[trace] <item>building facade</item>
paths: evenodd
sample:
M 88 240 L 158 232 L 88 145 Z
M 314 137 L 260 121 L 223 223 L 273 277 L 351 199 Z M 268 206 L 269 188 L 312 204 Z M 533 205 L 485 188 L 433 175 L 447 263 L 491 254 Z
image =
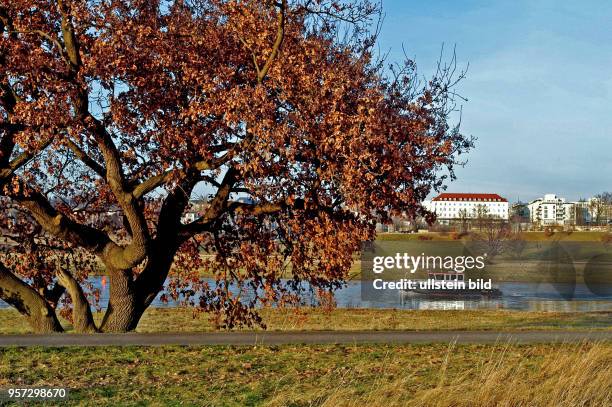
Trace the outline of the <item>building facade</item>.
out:
M 441 224 L 468 219 L 476 219 L 485 217 L 504 220 L 508 220 L 509 214 L 509 205 L 506 199 L 497 194 L 489 193 L 442 193 L 431 200 L 423 203 L 426 209 L 435 213 L 438 220 Z
M 528 205 L 530 219 L 531 223 L 545 226 L 562 225 L 570 224 L 574 223 L 575 218 L 574 207 L 574 203 L 566 202 L 565 198 L 558 197 L 554 194 L 545 194 L 543 198 L 539 198 L 530 202 Z

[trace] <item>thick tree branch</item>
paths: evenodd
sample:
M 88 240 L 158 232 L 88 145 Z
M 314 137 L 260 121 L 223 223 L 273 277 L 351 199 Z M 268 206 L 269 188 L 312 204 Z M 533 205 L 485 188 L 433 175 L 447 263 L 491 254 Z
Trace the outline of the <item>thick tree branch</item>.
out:
M 72 312 L 73 320 L 73 326 L 76 332 L 81 333 L 92 333 L 97 331 L 89 303 L 80 285 L 70 272 L 58 266 L 57 273 L 57 277 L 61 285 L 66 288 L 71 298 L 73 308 Z
M 172 178 L 175 172 L 171 170 L 151 177 L 136 186 L 133 190 L 132 195 L 137 199 L 141 198 L 158 187 L 162 186 Z
M 281 211 L 288 206 L 283 203 L 273 203 L 251 204 L 240 202 L 231 202 L 228 206 L 228 211 L 238 214 L 248 214 L 256 216 L 260 215 L 269 214 L 273 214 L 277 213 Z
M 115 252 L 114 256 L 120 256 L 112 260 L 105 257 L 105 261 L 112 261 L 119 269 L 129 269 L 134 267 L 145 259 L 150 241 L 150 235 L 145 217 L 137 199 L 128 188 L 125 181 L 120 155 L 111 136 L 100 122 L 87 111 L 85 120 L 90 126 L 106 164 L 105 179 L 123 211 L 128 221 L 132 240 L 120 254 Z
M 77 69 L 81 66 L 81 61 L 79 51 L 79 47 L 72 22 L 71 12 L 68 6 L 64 4 L 64 1 L 58 0 L 58 10 L 62 16 L 61 27 L 65 50 L 71 65 Z
M 213 170 L 219 168 L 223 165 L 227 163 L 233 156 L 233 150 L 230 150 L 221 156 L 210 160 L 203 160 L 197 161 L 191 165 L 195 169 L 199 171 Z
M 63 331 L 54 310 L 37 291 L 24 282 L 9 270 L 0 261 L 0 298 L 17 309 L 21 314 L 25 316 L 30 324 L 36 332 L 59 332 Z
M 198 181 L 198 175 L 194 173 L 187 175 L 168 195 L 164 200 L 160 212 L 156 238 L 152 243 L 151 257 L 142 273 L 138 277 L 136 282 L 143 299 L 145 306 L 149 305 L 161 289 L 170 269 L 175 253 L 184 241 L 180 235 L 182 228 L 181 219 L 182 215 L 189 203 L 189 199 L 194 188 Z
M 19 203 L 30 212 L 39 225 L 43 227 L 46 231 L 63 240 L 89 250 L 98 255 L 102 255 L 109 250 L 109 246 L 114 244 L 104 232 L 92 227 L 75 222 L 56 210 L 43 195 L 37 192 L 23 193 L 23 185 L 18 192 L 13 192 L 8 195 Z
M 121 156 L 111 136 L 102 123 L 89 112 L 88 89 L 77 83 L 80 90 L 73 100 L 76 113 L 85 123 L 94 136 L 105 162 L 105 179 L 127 218 L 132 239 L 131 243 L 121 249 L 117 246 L 113 247 L 112 254 L 106 251 L 103 258 L 106 263 L 112 263 L 116 268 L 124 270 L 133 268 L 146 258 L 150 237 L 146 220 L 138 201 L 127 187 L 122 167 Z M 66 50 L 73 69 L 76 73 L 81 68 L 81 61 L 79 53 L 79 45 L 72 22 L 69 8 L 62 0 L 58 0 L 58 8 L 62 16 L 61 26 Z M 102 166 L 96 169 L 101 170 Z
M 265 202 L 253 204 L 235 201 L 228 204 L 227 211 L 237 214 L 246 214 L 254 216 L 276 214 L 284 210 L 302 210 L 313 215 L 317 215 L 323 212 L 332 215 L 339 213 L 335 212 L 333 207 L 329 207 L 313 203 L 308 205 L 305 200 L 300 198 L 300 199 L 291 200 L 287 199 L 283 201 L 275 202 Z
M 174 169 L 155 175 L 136 185 L 132 190 L 132 194 L 135 198 L 139 199 L 158 187 L 162 186 L 174 178 L 177 173 L 182 173 L 183 171 L 179 169 Z M 197 172 L 217 169 L 228 162 L 232 158 L 232 153 L 231 151 L 219 157 L 209 160 L 201 160 L 191 164 L 191 168 Z M 210 177 L 197 175 L 193 172 L 191 176 L 195 176 L 197 181 L 205 180 L 209 182 L 218 184 Z
M 99 254 L 115 252 L 118 248 L 109 238 L 106 234 L 94 228 L 74 222 L 57 211 L 42 194 L 35 192 L 23 193 L 29 189 L 25 185 L 21 185 L 18 191 L 13 191 L 10 196 L 27 208 L 37 221 L 46 231 L 71 243 L 78 245 Z M 48 137 L 38 148 L 22 153 L 7 165 L 0 169 L 0 183 L 7 182 L 14 172 L 32 159 L 34 155 L 43 150 L 52 142 L 53 137 Z M 6 134 L 1 143 L 3 159 L 12 155 L 15 145 L 11 134 Z M 3 94 L 4 102 L 13 107 L 16 101 L 14 93 L 6 84 Z M 90 163 L 79 148 L 73 142 L 73 152 L 87 164 L 93 165 L 93 159 Z M 5 25 L 10 28 L 11 24 L 4 10 L 0 9 L 0 17 Z M 12 108 L 7 111 L 12 113 Z M 72 27 L 70 22 L 68 28 Z

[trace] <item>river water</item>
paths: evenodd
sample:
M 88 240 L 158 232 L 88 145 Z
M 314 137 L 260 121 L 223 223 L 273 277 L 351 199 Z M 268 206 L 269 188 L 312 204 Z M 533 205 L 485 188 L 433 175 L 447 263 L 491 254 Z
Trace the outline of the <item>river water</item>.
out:
M 502 309 L 536 311 L 612 311 L 612 296 L 596 296 L 583 284 L 577 284 L 573 287 L 538 283 L 512 282 L 504 282 L 496 285 L 503 293 L 502 298 L 490 299 L 450 300 L 429 298 L 418 296 L 407 295 L 403 292 L 387 290 L 380 293 L 375 300 L 362 300 L 361 281 L 349 281 L 345 287 L 336 291 L 335 298 L 338 308 L 380 308 L 421 310 L 442 309 Z M 101 291 L 100 306 L 106 308 L 108 301 L 108 285 L 103 285 L 100 277 L 93 277 L 90 281 Z M 172 302 L 164 303 L 157 298 L 153 303 L 152 307 L 177 307 L 176 303 Z M 304 303 L 308 305 L 314 305 L 315 298 L 307 294 Z M 7 304 L 0 300 L 0 308 L 7 308 Z M 568 299 L 568 292 L 572 292 L 571 299 Z

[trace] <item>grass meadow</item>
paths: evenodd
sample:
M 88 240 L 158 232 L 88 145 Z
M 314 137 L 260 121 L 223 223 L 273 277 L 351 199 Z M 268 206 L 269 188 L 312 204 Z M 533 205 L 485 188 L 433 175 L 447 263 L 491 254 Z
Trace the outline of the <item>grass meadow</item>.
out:
M 304 308 L 266 309 L 260 310 L 268 331 L 339 330 L 499 330 L 503 331 L 514 330 L 552 329 L 575 330 L 612 330 L 612 312 L 538 312 L 499 310 L 404 310 L 382 309 L 328 309 L 305 307 Z M 192 310 L 184 308 L 150 308 L 145 313 L 136 332 L 207 332 L 216 330 L 214 326 L 205 314 L 195 314 Z M 0 334 L 20 334 L 32 332 L 26 321 L 15 311 L 11 309 L 0 310 Z M 69 333 L 72 326 L 66 321 L 61 321 Z M 99 313 L 94 316 L 99 320 L 103 315 Z
M 70 388 L 70 401 L 56 405 L 179 406 L 382 406 L 607 406 L 612 405 L 612 345 L 603 343 L 520 345 L 502 343 L 495 345 L 356 345 L 232 347 L 142 347 L 0 348 L 0 388 L 11 386 L 64 386 Z

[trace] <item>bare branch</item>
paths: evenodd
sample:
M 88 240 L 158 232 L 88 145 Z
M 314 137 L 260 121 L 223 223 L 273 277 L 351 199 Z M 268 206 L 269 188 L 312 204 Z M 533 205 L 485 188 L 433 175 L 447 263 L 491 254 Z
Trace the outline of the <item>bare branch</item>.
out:
M 26 30 L 24 31 L 12 31 L 8 34 L 17 34 L 32 35 L 36 35 L 50 42 L 53 46 L 57 48 L 63 58 L 66 56 L 63 47 L 59 41 L 59 40 L 55 38 L 49 34 L 41 30 Z
M 264 65 L 260 71 L 257 66 L 256 67 L 258 74 L 258 83 L 261 83 L 265 78 L 280 49 L 284 36 L 287 3 L 286 0 L 282 0 L 280 4 L 278 4 L 279 9 L 278 18 L 277 16 L 278 25 L 276 37 L 275 41 L 273 45 L 271 53 L 268 57 Z
M 15 158 L 9 163 L 7 167 L 0 169 L 0 185 L 7 181 L 15 172 L 26 164 L 37 154 L 45 149 L 52 141 L 54 137 L 49 137 L 37 148 L 29 151 L 25 151 Z M 9 154 L 9 155 L 13 152 L 5 152 Z M 11 148 L 14 148 L 14 144 L 13 144 Z M 3 150 L 3 154 L 5 153 Z
M 106 170 L 102 165 L 92 158 L 85 152 L 75 143 L 71 140 L 67 140 L 66 143 L 67 147 L 75 154 L 75 156 L 102 178 L 105 178 Z
M 238 179 L 239 174 L 237 170 L 232 167 L 228 169 L 218 189 L 216 194 L 205 213 L 202 217 L 187 225 L 184 225 L 181 232 L 187 238 L 193 235 L 209 229 L 223 213 L 226 208 L 231 191 Z

